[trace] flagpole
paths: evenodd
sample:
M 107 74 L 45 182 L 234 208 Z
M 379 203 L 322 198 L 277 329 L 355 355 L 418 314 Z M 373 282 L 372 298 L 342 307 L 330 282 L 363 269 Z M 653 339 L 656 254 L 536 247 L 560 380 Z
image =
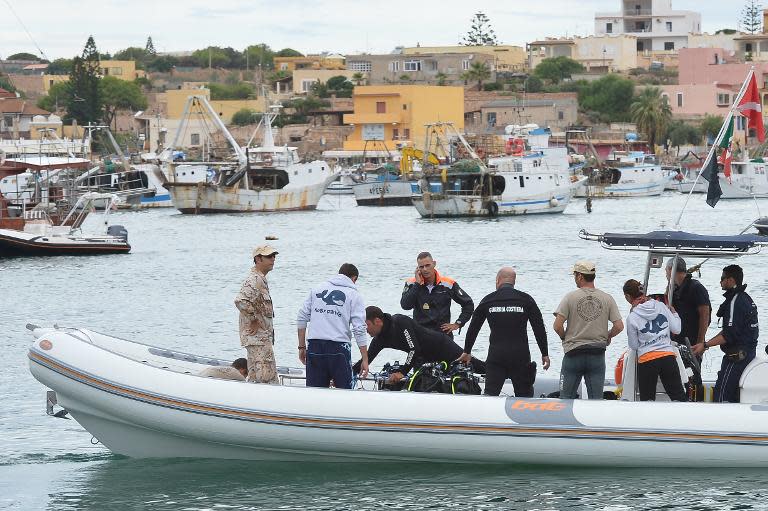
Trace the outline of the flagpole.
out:
M 704 170 L 711 160 L 716 149 L 723 137 L 728 125 L 733 117 L 734 112 L 744 95 L 749 84 L 754 74 L 754 66 L 752 66 L 737 96 L 733 102 L 724 122 L 715 138 L 704 162 L 698 173 L 694 182 L 686 198 L 686 200 L 673 228 L 677 229 L 695 188 Z

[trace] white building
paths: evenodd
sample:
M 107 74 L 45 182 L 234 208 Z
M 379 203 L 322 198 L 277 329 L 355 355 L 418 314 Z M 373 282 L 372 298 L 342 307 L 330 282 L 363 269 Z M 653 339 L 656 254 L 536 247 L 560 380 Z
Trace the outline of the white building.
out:
M 701 33 L 701 16 L 699 12 L 672 10 L 672 0 L 619 0 L 620 12 L 595 13 L 595 35 L 600 36 L 612 34 L 622 34 L 633 35 L 637 37 L 637 52 L 673 52 L 689 46 L 689 33 L 697 34 Z

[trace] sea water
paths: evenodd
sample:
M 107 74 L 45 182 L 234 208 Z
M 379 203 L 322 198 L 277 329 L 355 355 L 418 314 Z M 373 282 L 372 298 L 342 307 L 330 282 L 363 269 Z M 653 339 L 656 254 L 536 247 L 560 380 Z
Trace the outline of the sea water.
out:
M 661 197 L 595 201 L 592 214 L 586 212 L 583 201 L 573 201 L 564 214 L 495 219 L 433 220 L 420 218 L 413 207 L 356 207 L 351 197 L 325 197 L 315 212 L 186 216 L 171 209 L 114 213 L 112 223 L 126 226 L 133 249 L 129 255 L 0 259 L 0 343 L 4 364 L 0 376 L 0 509 L 314 509 L 457 508 L 480 509 L 768 509 L 766 471 L 674 469 L 630 470 L 541 467 L 504 467 L 401 463 L 281 464 L 218 460 L 133 460 L 111 454 L 74 421 L 45 416 L 45 389 L 28 373 L 27 350 L 33 338 L 25 329 L 26 323 L 83 327 L 168 348 L 231 359 L 245 355 L 239 345 L 234 298 L 251 265 L 251 250 L 272 235 L 279 254 L 268 278 L 275 306 L 276 356 L 279 365 L 298 365 L 295 316 L 310 287 L 333 275 L 344 261 L 356 264 L 360 271 L 359 288 L 368 304 L 396 314 L 404 281 L 414 274 L 417 252 L 431 251 L 440 271 L 456 280 L 477 302 L 494 288 L 496 271 L 502 266 L 514 266 L 518 270 L 517 288 L 532 294 L 542 310 L 548 332 L 553 375 L 557 375 L 562 357 L 560 341 L 551 329 L 552 315 L 563 295 L 574 288 L 571 267 L 577 259 L 591 259 L 597 263 L 597 286 L 613 295 L 624 317 L 629 311 L 620 289 L 626 278 L 642 279 L 645 253 L 609 251 L 578 238 L 580 228 L 593 232 L 643 232 L 672 227 L 685 199 L 679 194 L 667 193 Z M 721 201 L 714 210 L 694 195 L 679 227 L 711 234 L 736 234 L 768 207 L 768 201 Z M 764 254 L 740 258 L 748 288 L 764 319 L 768 308 Z M 718 281 L 724 261 L 706 262 L 699 278 L 709 291 L 715 311 L 722 299 Z M 607 350 L 609 372 L 627 343 L 623 334 Z M 703 367 L 705 375 L 714 379 L 719 363 L 716 350 L 708 350 Z M 402 359 L 404 354 L 384 350 L 371 367 Z M 650 289 L 661 292 L 665 285 L 663 270 L 653 270 Z M 484 327 L 473 353 L 483 358 L 487 350 L 487 331 Z M 85 229 L 99 229 L 99 216 L 91 215 Z M 531 351 L 535 361 L 541 358 L 531 334 Z

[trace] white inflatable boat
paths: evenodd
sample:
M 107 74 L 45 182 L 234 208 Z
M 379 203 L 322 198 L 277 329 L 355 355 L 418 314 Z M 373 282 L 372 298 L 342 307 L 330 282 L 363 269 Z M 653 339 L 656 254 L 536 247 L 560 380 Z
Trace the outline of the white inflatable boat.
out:
M 731 404 L 535 399 L 401 392 L 304 388 L 301 370 L 280 368 L 281 385 L 254 384 L 196 376 L 201 370 L 228 362 L 137 343 L 82 329 L 47 329 L 32 326 L 36 338 L 29 351 L 30 370 L 36 379 L 54 391 L 59 405 L 112 452 L 132 457 L 195 457 L 287 461 L 393 461 L 397 460 L 451 462 L 611 466 L 768 467 L 768 360 L 761 355 L 743 374 L 742 404 Z M 537 382 L 536 395 L 549 392 L 553 382 Z

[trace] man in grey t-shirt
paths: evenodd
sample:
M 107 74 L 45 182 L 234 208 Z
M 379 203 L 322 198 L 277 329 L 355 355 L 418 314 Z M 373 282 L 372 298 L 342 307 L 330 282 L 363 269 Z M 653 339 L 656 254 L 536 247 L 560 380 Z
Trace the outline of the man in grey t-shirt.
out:
M 623 330 L 624 325 L 615 300 L 608 294 L 596 288 L 594 284 L 596 273 L 595 263 L 589 261 L 577 261 L 572 270 L 577 289 L 569 293 L 563 298 L 556 311 L 556 317 L 553 328 L 563 342 L 564 355 L 561 368 L 560 387 L 560 397 L 564 399 L 575 399 L 583 376 L 585 380 L 589 399 L 602 399 L 605 376 L 605 350 L 613 338 Z M 610 331 L 608 325 L 609 321 L 611 325 Z

